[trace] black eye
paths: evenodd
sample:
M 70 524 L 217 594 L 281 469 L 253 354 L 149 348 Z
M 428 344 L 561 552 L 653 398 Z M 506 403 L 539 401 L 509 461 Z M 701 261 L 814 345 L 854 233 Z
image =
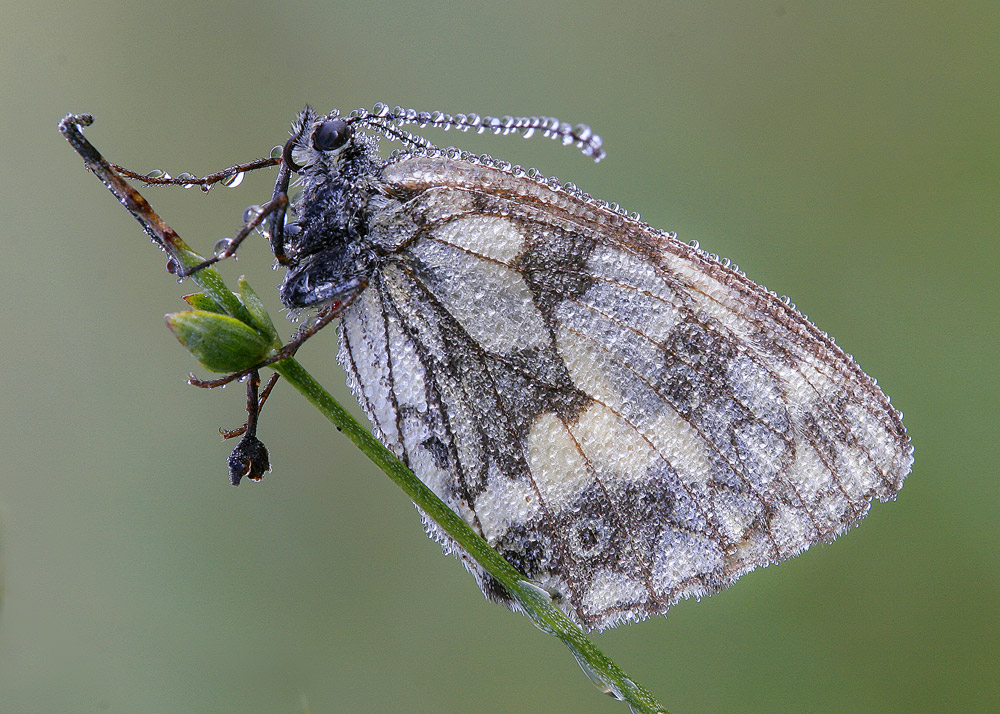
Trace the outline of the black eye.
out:
M 341 119 L 325 120 L 314 132 L 312 138 L 312 144 L 315 149 L 321 151 L 327 151 L 339 148 L 345 144 L 352 134 L 351 129 L 347 122 Z

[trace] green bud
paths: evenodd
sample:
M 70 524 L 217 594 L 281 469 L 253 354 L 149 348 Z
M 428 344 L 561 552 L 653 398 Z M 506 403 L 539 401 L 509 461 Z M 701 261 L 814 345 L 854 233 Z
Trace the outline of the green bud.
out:
M 271 351 L 272 341 L 237 319 L 229 316 L 202 310 L 196 310 L 170 314 L 166 316 L 167 325 L 179 340 L 204 367 L 214 372 L 231 373 L 249 369 L 266 358 Z
M 260 298 L 253 290 L 242 275 L 238 282 L 240 292 L 239 296 L 243 304 L 257 323 L 254 325 L 260 333 L 268 338 L 273 342 L 277 340 L 278 334 Z
M 188 295 L 182 296 L 183 300 L 196 310 L 210 312 L 220 314 L 226 314 L 226 311 L 212 298 L 206 293 L 201 292 Z

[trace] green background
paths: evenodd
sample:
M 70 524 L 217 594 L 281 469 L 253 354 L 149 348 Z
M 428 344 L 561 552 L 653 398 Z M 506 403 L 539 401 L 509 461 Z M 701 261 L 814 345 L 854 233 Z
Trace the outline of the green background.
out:
M 1000 186 L 1000 10 L 995 2 L 310 3 L 306 2 L 59 2 L 7 3 L 0 37 L 2 261 L 3 398 L 0 407 L 0 512 L 5 590 L 0 620 L 0 712 L 619 712 L 627 708 L 595 692 L 560 643 L 537 632 L 526 619 L 486 603 L 463 568 L 426 539 L 406 498 L 289 388 L 276 392 L 261 429 L 276 468 L 263 483 L 230 488 L 218 428 L 242 422 L 243 395 L 237 387 L 211 393 L 184 386 L 193 362 L 165 329 L 161 315 L 184 307 L 162 258 L 55 131 L 66 111 L 95 113 L 88 137 L 115 162 L 141 170 L 205 173 L 267 153 L 305 102 L 347 110 L 379 101 L 430 110 L 549 115 L 594 126 L 610 155 L 598 166 L 547 141 L 426 132 L 442 146 L 454 142 L 557 175 L 737 262 L 751 277 L 792 299 L 874 375 L 904 414 L 916 448 L 916 466 L 895 504 L 877 505 L 861 529 L 789 562 L 748 575 L 726 593 L 596 637 L 599 645 L 676 713 L 997 711 L 1000 603 L 997 382 Z M 146 196 L 185 239 L 204 250 L 237 228 L 243 208 L 270 196 L 270 174 L 249 179 L 236 191 L 150 190 Z M 279 316 L 270 256 L 259 238 L 223 274 L 245 273 Z M 304 364 L 350 404 L 329 331 L 302 350 Z

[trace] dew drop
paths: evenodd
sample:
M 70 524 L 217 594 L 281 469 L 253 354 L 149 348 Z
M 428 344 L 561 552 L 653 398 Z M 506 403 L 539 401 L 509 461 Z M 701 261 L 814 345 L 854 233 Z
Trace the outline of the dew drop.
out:
M 224 179 L 221 183 L 225 186 L 231 188 L 236 188 L 242 183 L 245 177 L 245 172 L 241 171 Z
M 220 258 L 225 257 L 232 244 L 232 240 L 228 238 L 223 238 L 216 242 L 213 247 L 213 253 L 215 256 Z
M 269 158 L 273 159 L 277 159 L 282 157 L 283 153 L 283 146 L 279 145 L 273 147 L 269 153 Z
M 189 172 L 181 172 L 176 178 L 181 181 L 193 181 L 197 178 Z M 193 183 L 186 183 L 182 186 L 185 188 L 190 188 L 197 184 Z
M 244 223 L 249 223 L 257 217 L 261 212 L 261 205 L 251 205 L 246 208 L 243 213 L 242 218 Z
M 170 274 L 176 275 L 179 269 L 179 266 L 173 258 L 169 258 L 166 263 L 165 267 L 166 271 Z
M 146 178 L 155 179 L 159 179 L 167 176 L 166 172 L 160 169 L 154 169 L 145 175 Z

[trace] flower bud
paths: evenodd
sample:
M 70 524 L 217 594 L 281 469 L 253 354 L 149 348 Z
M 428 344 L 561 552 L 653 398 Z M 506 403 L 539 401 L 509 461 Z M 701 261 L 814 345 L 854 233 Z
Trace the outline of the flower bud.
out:
M 272 340 L 235 318 L 202 310 L 194 310 L 166 315 L 167 324 L 181 343 L 187 348 L 204 367 L 214 372 L 227 373 L 239 372 L 252 367 L 265 359 L 271 350 Z

